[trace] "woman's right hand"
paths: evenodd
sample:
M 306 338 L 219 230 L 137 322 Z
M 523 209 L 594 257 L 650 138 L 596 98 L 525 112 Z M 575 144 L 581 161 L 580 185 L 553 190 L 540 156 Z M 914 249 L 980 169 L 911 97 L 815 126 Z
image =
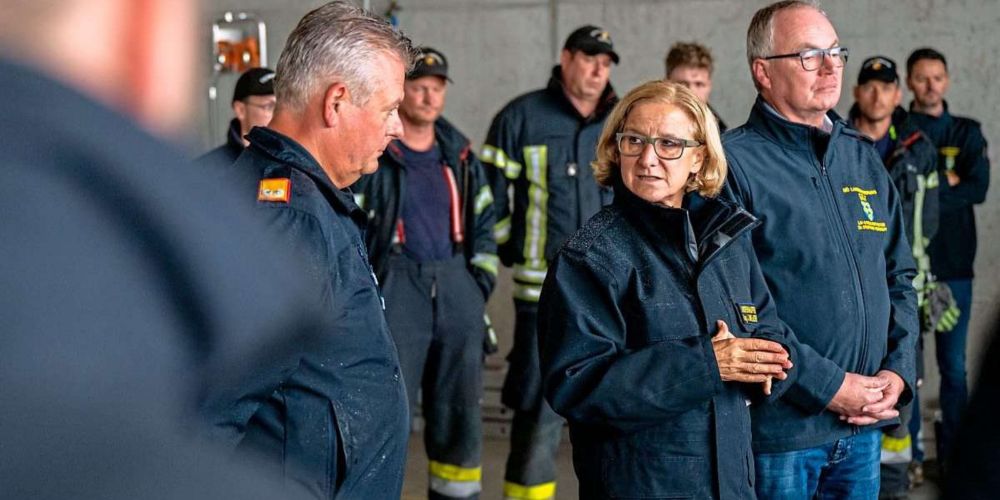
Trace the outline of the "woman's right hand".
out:
M 769 340 L 753 338 L 738 338 L 732 335 L 725 321 L 717 320 L 719 332 L 711 339 L 721 377 L 724 382 L 764 383 L 764 393 L 770 395 L 772 377 L 784 381 L 787 377 L 786 370 L 792 367 L 787 351 L 779 344 Z

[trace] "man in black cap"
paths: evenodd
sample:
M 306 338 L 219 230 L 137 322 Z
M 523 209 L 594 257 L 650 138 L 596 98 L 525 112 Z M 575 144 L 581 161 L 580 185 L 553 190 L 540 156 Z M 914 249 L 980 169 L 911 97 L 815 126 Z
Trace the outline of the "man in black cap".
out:
M 852 126 L 872 139 L 899 194 L 906 231 L 917 267 L 917 276 L 912 280 L 918 296 L 918 306 L 926 307 L 928 293 L 935 294 L 936 284 L 931 284 L 930 262 L 926 249 L 938 226 L 938 179 L 934 144 L 911 122 L 907 112 L 900 106 L 901 90 L 895 61 L 884 56 L 875 56 L 864 60 L 854 91 L 855 103 L 850 112 Z M 880 498 L 905 498 L 909 488 L 907 469 L 913 458 L 913 435 L 908 426 L 914 413 L 910 406 L 919 404 L 915 394 L 913 401 L 900 409 L 900 423 L 883 429 L 880 482 Z M 922 350 L 918 341 L 916 365 L 921 366 Z M 920 330 L 925 331 L 929 328 L 924 320 Z
M 248 70 L 241 75 L 236 84 L 232 101 L 232 108 L 235 116 L 230 122 L 226 143 L 210 151 L 195 161 L 200 164 L 231 165 L 249 143 L 244 137 L 254 127 L 267 125 L 272 117 L 276 101 L 273 85 L 274 71 L 267 68 L 259 67 Z
M 425 444 L 429 462 L 429 499 L 478 498 L 481 487 L 481 413 L 484 316 L 485 304 L 495 282 L 498 262 L 492 231 L 495 220 L 492 194 L 482 166 L 466 137 L 442 117 L 449 79 L 447 58 L 438 51 L 427 47 L 419 49 L 415 67 L 407 76 L 399 112 L 404 135 L 390 143 L 379 160 L 379 170 L 354 185 L 371 222 L 366 235 L 367 248 L 386 300 L 386 315 L 397 350 L 411 408 L 416 406 L 418 390 L 422 389 L 422 407 L 425 420 Z
M 502 264 L 514 267 L 514 298 L 516 314 L 514 345 L 508 357 L 509 368 L 502 392 L 502 403 L 514 410 L 510 452 L 506 467 L 504 496 L 513 499 L 543 499 L 555 497 L 555 456 L 561 436 L 562 420 L 543 400 L 536 329 L 538 300 L 549 263 L 565 240 L 612 198 L 610 190 L 597 186 L 590 167 L 604 121 L 617 100 L 609 80 L 611 64 L 620 62 L 608 31 L 588 24 L 570 33 L 546 87 L 512 99 L 494 118 L 481 155 L 493 187 L 497 220 L 494 231 Z

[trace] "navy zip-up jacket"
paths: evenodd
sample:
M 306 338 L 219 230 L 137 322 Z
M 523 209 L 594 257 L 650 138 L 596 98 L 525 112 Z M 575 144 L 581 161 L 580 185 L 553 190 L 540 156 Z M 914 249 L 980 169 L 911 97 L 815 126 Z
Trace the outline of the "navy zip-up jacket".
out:
M 872 143 L 831 112 L 828 116 L 834 125 L 830 134 L 786 120 L 770 110 L 759 96 L 746 124 L 724 135 L 723 142 L 730 168 L 728 183 L 737 201 L 763 222 L 753 235 L 754 248 L 781 317 L 802 343 L 799 380 L 778 403 L 752 407 L 754 452 L 784 452 L 817 446 L 857 433 L 859 428 L 840 421 L 838 415 L 825 409 L 841 385 L 846 371 L 870 376 L 883 369 L 894 371 L 907 385 L 898 403 L 904 404 L 912 398 L 915 376 L 915 345 L 918 334 L 915 291 L 911 283 L 915 271 L 897 193 Z M 869 427 L 880 427 L 898 421 L 889 419 Z
M 755 499 L 748 398 L 764 404 L 762 385 L 722 382 L 711 341 L 720 319 L 726 321 L 734 336 L 766 338 L 784 344 L 794 364 L 786 381 L 776 381 L 769 400 L 778 397 L 802 369 L 794 338 L 778 317 L 752 250 L 749 233 L 758 221 L 732 202 L 687 194 L 684 209 L 659 207 L 640 199 L 618 183 L 614 202 L 592 218 L 560 251 L 545 282 L 540 303 L 539 330 L 546 395 L 553 408 L 569 421 L 576 472 L 581 482 L 581 498 L 688 498 Z
M 290 138 L 267 128 L 255 127 L 248 136 L 251 144 L 232 167 L 235 180 L 247 197 L 256 199 L 256 208 L 275 232 L 300 246 L 307 256 L 304 264 L 315 276 L 322 289 L 315 291 L 332 315 L 328 333 L 316 341 L 301 346 L 299 367 L 286 379 L 272 381 L 276 390 L 268 400 L 256 407 L 244 400 L 241 386 L 214 397 L 209 403 L 216 425 L 227 432 L 231 443 L 277 463 L 282 475 L 306 485 L 318 498 L 396 499 L 400 497 L 409 431 L 408 408 L 396 351 L 385 320 L 382 298 L 368 260 L 363 235 L 367 219 L 348 190 L 338 190 L 310 153 Z
M 990 180 L 990 164 L 987 152 L 987 144 L 978 121 L 967 118 L 950 115 L 946 101 L 943 115 L 936 117 L 911 111 L 910 116 L 916 126 L 925 132 L 938 149 L 938 166 L 940 177 L 940 226 L 928 249 L 933 273 L 939 280 L 970 279 L 974 277 L 974 263 L 977 247 L 977 233 L 973 206 L 985 202 Z M 953 187 L 948 184 L 945 172 L 953 169 L 960 179 L 960 183 Z
M 226 143 L 207 152 L 194 160 L 194 164 L 205 166 L 226 167 L 233 164 L 238 158 L 245 148 L 240 134 L 241 128 L 241 124 L 237 118 L 233 118 L 230 123 L 227 133 L 227 139 Z

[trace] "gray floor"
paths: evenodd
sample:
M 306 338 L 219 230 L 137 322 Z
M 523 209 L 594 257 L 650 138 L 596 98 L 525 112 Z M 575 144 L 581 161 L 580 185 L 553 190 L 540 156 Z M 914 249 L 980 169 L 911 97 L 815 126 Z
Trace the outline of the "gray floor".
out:
M 484 441 L 483 458 L 483 489 L 482 500 L 500 500 L 502 496 L 502 489 L 504 465 L 509 445 L 505 439 L 491 438 Z M 426 498 L 427 478 L 427 460 L 423 450 L 422 440 L 415 434 L 410 442 L 409 455 L 402 499 L 411 500 Z M 556 499 L 578 499 L 578 486 L 572 467 L 570 445 L 564 441 L 560 450 L 558 467 L 559 475 Z M 910 500 L 928 500 L 937 498 L 936 489 L 933 484 L 925 483 L 925 485 L 913 491 L 910 496 Z

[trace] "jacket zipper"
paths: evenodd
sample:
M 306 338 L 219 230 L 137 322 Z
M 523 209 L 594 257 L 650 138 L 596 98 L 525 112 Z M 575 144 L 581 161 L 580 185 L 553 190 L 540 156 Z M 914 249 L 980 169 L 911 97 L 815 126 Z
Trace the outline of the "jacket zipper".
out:
M 828 215 L 835 219 L 836 225 L 840 228 L 841 244 L 853 273 L 853 280 L 862 329 L 862 338 L 861 351 L 856 369 L 858 373 L 862 373 L 865 365 L 868 351 L 869 336 L 865 298 L 857 259 L 850 244 L 849 232 L 841 216 L 834 189 L 824 161 L 816 160 L 820 168 L 821 178 L 826 189 L 824 199 L 827 203 Z

